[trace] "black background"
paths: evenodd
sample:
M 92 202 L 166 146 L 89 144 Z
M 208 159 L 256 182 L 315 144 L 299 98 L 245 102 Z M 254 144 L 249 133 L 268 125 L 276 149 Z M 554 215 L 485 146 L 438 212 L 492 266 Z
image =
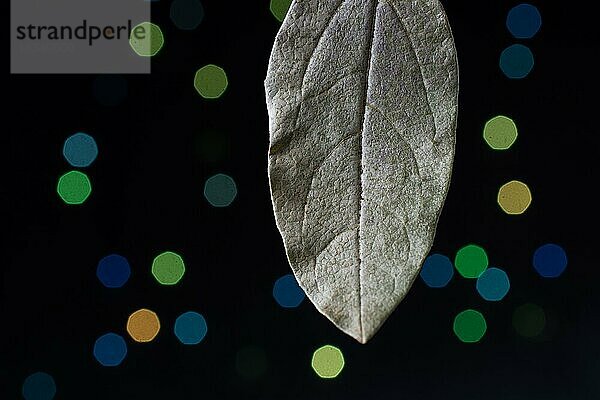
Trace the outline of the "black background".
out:
M 500 303 L 487 303 L 478 296 L 473 281 L 456 276 L 447 288 L 432 290 L 419 280 L 374 338 L 364 346 L 334 328 L 307 300 L 297 309 L 281 309 L 271 296 L 273 280 L 290 271 L 272 213 L 266 173 L 268 130 L 263 84 L 269 53 L 279 24 L 269 12 L 268 1 L 206 1 L 204 22 L 194 31 L 179 31 L 169 19 L 169 1 L 152 3 L 152 20 L 163 28 L 166 44 L 152 62 L 152 75 L 127 75 L 128 95 L 120 106 L 101 106 L 91 91 L 95 75 L 10 75 L 3 139 L 8 138 L 2 193 L 6 248 L 3 252 L 3 399 L 19 398 L 23 378 L 38 370 L 49 372 L 57 382 L 57 399 L 363 399 L 368 398 L 521 400 L 600 399 L 600 327 L 597 288 L 600 277 L 597 252 L 595 176 L 597 121 L 596 74 L 597 32 L 589 3 L 536 1 L 544 22 L 541 31 L 531 40 L 514 40 L 505 27 L 505 18 L 514 1 L 444 1 L 460 58 L 460 107 L 453 179 L 432 250 L 452 257 L 460 247 L 474 241 L 487 249 L 491 264 L 507 270 L 513 284 L 509 295 Z M 58 176 L 71 169 L 60 153 L 65 138 L 81 130 L 96 138 L 100 156 L 86 171 L 92 180 L 93 194 L 82 207 L 66 206 L 55 193 Z M 490 150 L 481 137 L 484 122 L 498 113 L 514 117 L 521 133 L 515 145 L 505 153 Z M 541 279 L 530 265 L 534 249 L 548 241 L 562 245 L 569 255 L 568 269 L 559 279 Z M 498 69 L 499 52 L 514 42 L 530 46 L 537 64 L 526 79 L 510 81 Z M 513 178 L 528 183 L 535 199 L 524 216 L 508 216 L 495 204 L 498 187 Z M 218 101 L 204 101 L 192 86 L 194 71 L 210 62 L 225 68 L 231 85 Z M 132 277 L 123 289 L 102 288 L 94 273 L 99 258 L 115 252 L 126 256 L 132 265 Z M 183 255 L 188 271 L 179 285 L 161 288 L 149 273 L 152 258 L 168 249 Z M 133 343 L 124 330 L 127 315 L 143 306 L 155 310 L 161 319 L 162 331 L 150 344 Z M 545 309 L 549 326 L 539 339 L 518 337 L 510 321 L 516 307 L 530 301 Z M 478 345 L 463 344 L 451 333 L 453 316 L 467 308 L 480 309 L 486 317 L 489 331 Z M 102 368 L 91 355 L 95 338 L 112 330 L 127 338 L 129 353 L 122 366 Z M 206 317 L 210 331 L 200 346 L 182 346 L 171 332 L 175 318 L 186 310 L 197 310 Z M 202 196 L 204 180 L 218 171 L 233 176 L 240 192 L 230 208 L 212 208 Z M 320 380 L 309 367 L 313 350 L 327 343 L 341 347 L 347 366 L 336 380 Z M 236 370 L 236 354 L 248 345 L 263 350 L 267 365 L 265 375 L 248 380 Z M 209 131 L 219 138 L 220 157 L 210 157 L 201 150 Z

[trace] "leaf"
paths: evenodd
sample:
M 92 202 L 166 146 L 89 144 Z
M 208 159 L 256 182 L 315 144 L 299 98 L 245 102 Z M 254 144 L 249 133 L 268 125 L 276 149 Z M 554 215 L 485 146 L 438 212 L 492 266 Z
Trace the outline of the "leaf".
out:
M 270 121 L 269 178 L 276 223 L 282 236 L 289 262 L 300 285 L 317 308 L 339 328 L 363 344 L 370 339 L 407 293 L 432 245 L 437 222 L 449 185 L 454 154 L 458 85 L 458 68 L 453 39 L 443 8 L 438 0 L 294 0 L 275 40 L 265 82 L 267 104 Z

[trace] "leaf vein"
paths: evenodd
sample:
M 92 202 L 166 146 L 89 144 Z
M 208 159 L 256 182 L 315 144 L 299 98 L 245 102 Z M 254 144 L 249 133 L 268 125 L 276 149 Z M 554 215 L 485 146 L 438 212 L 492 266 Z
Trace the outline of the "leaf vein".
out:
M 437 136 L 437 122 L 431 106 L 429 95 L 427 88 L 425 84 L 426 80 L 422 67 L 421 63 L 417 54 L 415 46 L 411 35 L 395 4 L 391 2 L 389 4 L 394 11 L 407 38 L 412 52 L 415 58 L 421 77 L 421 81 L 429 113 L 433 120 L 434 129 L 434 133 L 433 138 L 434 144 L 437 144 L 435 139 Z

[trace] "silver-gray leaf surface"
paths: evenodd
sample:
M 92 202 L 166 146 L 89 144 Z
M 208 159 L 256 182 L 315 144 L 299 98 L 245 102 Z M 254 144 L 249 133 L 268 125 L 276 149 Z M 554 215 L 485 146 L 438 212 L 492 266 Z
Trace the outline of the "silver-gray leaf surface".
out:
M 454 152 L 458 89 L 458 65 L 452 34 L 443 8 L 438 0 L 294 0 L 277 35 L 270 59 L 265 83 L 270 135 L 268 164 L 271 193 L 277 226 L 282 236 L 289 262 L 300 285 L 317 308 L 339 328 L 363 344 L 371 338 L 408 292 L 433 242 L 437 223 L 450 182 Z

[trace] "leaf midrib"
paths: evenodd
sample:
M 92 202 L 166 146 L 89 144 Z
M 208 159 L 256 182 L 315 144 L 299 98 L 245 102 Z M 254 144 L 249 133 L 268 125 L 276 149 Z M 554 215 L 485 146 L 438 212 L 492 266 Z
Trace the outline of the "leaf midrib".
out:
M 360 153 L 359 164 L 358 185 L 360 194 L 359 201 L 359 221 L 357 232 L 358 285 L 359 321 L 360 341 L 364 343 L 365 339 L 363 320 L 362 283 L 362 269 L 361 246 L 360 234 L 363 211 L 363 186 L 362 182 L 363 172 L 363 146 L 367 107 L 367 98 L 369 90 L 369 78 L 372 65 L 373 49 L 373 42 L 375 34 L 375 29 L 377 17 L 377 9 L 379 5 L 379 0 L 371 0 L 371 14 L 370 23 L 367 28 L 370 33 L 367 43 L 366 49 L 367 53 L 367 57 L 365 57 L 365 71 L 364 86 L 362 92 L 363 96 L 361 108 L 362 115 L 359 145 L 359 155 Z

